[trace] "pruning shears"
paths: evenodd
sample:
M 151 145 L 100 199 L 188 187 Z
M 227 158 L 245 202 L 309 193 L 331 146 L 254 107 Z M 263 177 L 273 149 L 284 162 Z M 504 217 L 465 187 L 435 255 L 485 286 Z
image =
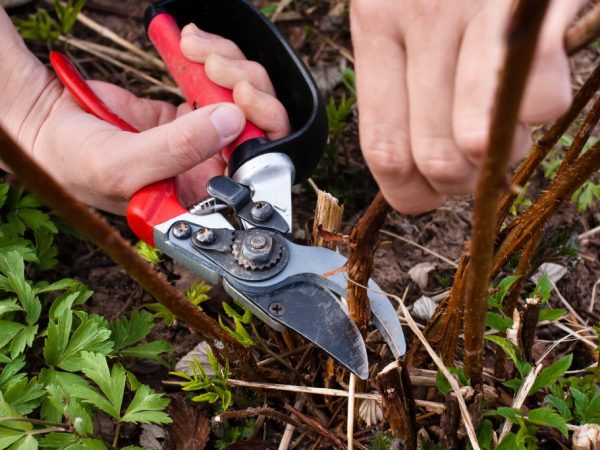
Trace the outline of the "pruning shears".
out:
M 275 330 L 292 329 L 316 345 L 362 379 L 368 377 L 368 362 L 365 344 L 341 299 L 346 296 L 345 258 L 330 249 L 297 245 L 288 238 L 293 231 L 291 185 L 304 181 L 317 166 L 327 140 L 327 119 L 323 102 L 313 79 L 305 65 L 271 22 L 247 0 L 161 0 L 149 5 L 145 17 L 148 35 L 192 108 L 233 100 L 231 91 L 214 84 L 206 77 L 203 65 L 187 60 L 180 51 L 180 28 L 190 22 L 207 31 L 226 37 L 238 44 L 246 56 L 263 64 L 269 73 L 279 98 L 288 111 L 294 132 L 279 141 L 269 141 L 262 130 L 249 122 L 234 143 L 221 151 L 228 164 L 228 176 L 213 177 L 208 183 L 207 190 L 211 198 L 186 208 L 178 201 L 174 179 L 163 180 L 143 188 L 132 197 L 127 210 L 128 223 L 137 236 L 212 283 L 221 283 L 229 294 Z M 52 51 L 50 59 L 58 77 L 85 110 L 127 131 L 137 131 L 108 109 L 92 91 L 64 55 Z M 368 292 L 374 322 L 397 359 L 405 353 L 405 340 L 396 312 L 388 299 L 371 279 Z

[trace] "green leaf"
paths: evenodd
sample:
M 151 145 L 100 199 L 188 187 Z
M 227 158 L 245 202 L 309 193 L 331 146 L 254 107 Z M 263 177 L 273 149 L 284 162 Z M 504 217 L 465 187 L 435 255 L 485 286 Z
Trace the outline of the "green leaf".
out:
M 162 253 L 161 251 L 151 246 L 145 242 L 140 240 L 136 245 L 136 248 L 139 255 L 148 262 L 156 265 L 160 264 L 162 260 Z
M 495 410 L 490 411 L 491 415 L 492 414 L 498 415 L 507 419 L 514 423 L 518 424 L 523 416 L 523 413 L 519 409 L 508 407 L 499 407 Z
M 126 378 L 125 371 L 121 366 L 117 364 L 113 366 L 112 371 L 109 370 L 105 355 L 83 351 L 81 355 L 83 366 L 82 370 L 86 376 L 96 383 L 106 398 L 114 408 L 114 412 L 113 417 L 119 418 L 122 404 Z
M 93 428 L 91 416 L 87 408 L 82 405 L 75 396 L 71 394 L 71 390 L 68 391 L 63 387 L 58 384 L 51 384 L 46 387 L 48 394 L 47 399 L 59 413 L 60 417 L 64 416 L 72 424 L 77 434 L 84 436 L 93 434 Z M 87 384 L 75 383 L 75 390 L 78 390 L 77 386 L 89 387 Z
M 34 436 L 30 434 L 26 434 L 23 438 L 11 446 L 10 450 L 38 450 L 38 441 Z
M 0 349 L 10 342 L 21 330 L 25 328 L 25 325 L 16 322 L 0 320 Z
M 42 211 L 38 209 L 28 208 L 23 208 L 18 211 L 19 218 L 32 230 L 37 231 L 35 230 L 45 229 L 53 233 L 57 233 L 58 231 L 55 224 L 52 221 L 49 215 Z
M 517 347 L 505 338 L 499 336 L 493 335 L 485 336 L 485 339 L 494 343 L 501 347 L 504 352 L 508 355 L 515 364 L 521 361 L 518 355 L 518 351 Z
M 535 380 L 533 385 L 530 390 L 530 396 L 539 390 L 550 385 L 555 383 L 568 369 L 572 363 L 573 355 L 569 353 L 568 355 L 555 362 L 551 365 L 542 370 Z
M 137 390 L 133 400 L 132 400 L 121 420 L 125 422 L 167 424 L 172 422 L 171 418 L 163 411 L 170 402 L 160 394 L 155 393 L 151 388 L 146 385 L 141 385 Z
M 508 276 L 501 280 L 494 293 L 489 297 L 488 301 L 488 305 L 501 311 L 503 301 L 506 295 L 512 286 L 520 277 L 516 275 Z
M 539 298 L 542 304 L 548 303 L 552 289 L 552 284 L 550 279 L 546 273 L 545 273 L 540 279 L 537 284 L 532 295 L 533 296 Z
M 72 320 L 72 310 L 66 309 L 57 322 L 51 321 L 48 327 L 48 331 L 44 349 L 44 356 L 48 365 L 56 366 L 68 371 L 76 371 L 82 368 L 81 355 L 84 351 L 108 354 L 112 349 L 112 343 L 109 339 L 111 333 L 108 328 L 104 328 L 102 323 L 96 316 L 78 312 L 79 316 L 83 319 L 81 323 L 69 338 Z
M 163 305 L 159 303 L 155 303 L 151 304 L 148 304 L 144 306 L 151 311 L 155 311 L 154 317 L 158 319 L 163 319 L 164 323 L 168 326 L 172 326 L 176 320 L 176 316 L 171 312 Z
M 527 418 L 528 422 L 538 425 L 547 426 L 552 427 L 557 429 L 566 437 L 568 437 L 568 433 L 567 424 L 566 420 L 555 411 L 549 408 L 542 407 L 530 411 Z
M 12 251 L 5 254 L 0 255 L 0 272 L 5 275 L 8 286 L 8 291 L 16 293 L 23 309 L 26 313 L 26 318 L 27 324 L 32 325 L 38 321 L 41 311 L 41 303 L 34 293 L 33 289 L 25 279 L 24 274 L 24 261 L 21 255 L 16 252 Z
M 499 331 L 504 331 L 512 327 L 514 321 L 508 317 L 504 316 L 503 314 L 499 314 L 494 312 L 488 311 L 486 317 L 486 325 L 487 327 L 495 329 Z
M 566 314 L 566 310 L 557 308 L 555 309 L 545 308 L 540 310 L 538 318 L 539 321 L 553 321 L 557 320 L 562 317 Z
M 4 391 L 6 389 L 12 384 L 17 382 L 24 378 L 26 375 L 18 372 L 25 366 L 25 358 L 22 354 L 21 356 L 9 362 L 4 366 L 0 372 L 0 391 Z
M 11 359 L 15 358 L 19 355 L 25 351 L 25 347 L 32 347 L 35 338 L 38 330 L 38 325 L 24 327 L 17 335 L 11 343 L 9 349 L 11 353 Z
M 168 364 L 159 355 L 163 353 L 172 353 L 173 347 L 170 343 L 162 340 L 158 340 L 143 344 L 134 347 L 130 347 L 120 351 L 119 354 L 126 357 L 146 358 L 154 360 L 166 367 Z
M 188 300 L 192 303 L 197 306 L 211 298 L 206 294 L 212 289 L 211 286 L 203 282 L 194 281 L 187 290 L 185 295 Z
M 40 405 L 41 399 L 46 393 L 42 384 L 35 377 L 28 381 L 27 378 L 22 378 L 18 381 L 12 383 L 9 387 L 4 390 L 4 398 L 6 402 L 10 403 L 15 410 L 21 414 L 25 415 L 29 414 Z
M 215 403 L 221 397 L 215 392 L 208 392 L 192 397 L 192 401 L 198 402 L 202 402 Z
M 139 310 L 132 313 L 130 320 L 124 316 L 111 325 L 111 338 L 114 343 L 114 351 L 117 352 L 138 342 L 146 337 L 151 332 L 154 322 L 154 318 L 152 314 L 143 310 Z
M 477 440 L 482 450 L 492 450 L 493 436 L 494 431 L 493 429 L 493 425 L 491 421 L 486 419 L 479 425 L 476 431 Z M 472 446 L 469 441 L 467 445 L 467 450 L 472 450 Z
M 570 387 L 570 392 L 574 402 L 575 410 L 576 414 L 580 419 L 584 420 L 587 415 L 587 411 L 589 404 L 589 400 L 585 393 L 581 392 L 581 391 L 574 387 Z
M 8 183 L 0 183 L 0 209 L 4 206 L 6 202 L 9 189 L 9 187 Z
M 571 420 L 572 418 L 571 412 L 569 407 L 566 401 L 558 396 L 551 395 L 546 396 L 546 401 L 549 405 L 554 406 L 561 416 L 567 420 Z
M 13 299 L 8 299 L 6 300 L 0 301 L 0 316 L 9 312 L 22 311 L 22 308 L 17 304 L 17 300 Z

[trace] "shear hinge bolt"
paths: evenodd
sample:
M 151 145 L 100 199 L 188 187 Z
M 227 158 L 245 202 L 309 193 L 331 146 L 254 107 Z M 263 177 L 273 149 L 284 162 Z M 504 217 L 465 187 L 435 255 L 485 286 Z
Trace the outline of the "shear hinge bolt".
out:
M 199 228 L 195 235 L 196 240 L 201 244 L 207 245 L 211 244 L 215 241 L 216 237 L 214 230 L 204 227 L 200 227 L 202 228 Z
M 185 222 L 177 222 L 173 227 L 173 236 L 178 239 L 186 239 L 190 237 L 192 233 L 192 230 L 189 224 Z
M 268 309 L 269 312 L 272 316 L 277 317 L 283 316 L 286 312 L 286 308 L 284 304 L 280 301 L 276 301 L 269 304 Z
M 269 220 L 272 216 L 274 211 L 272 205 L 265 201 L 255 202 L 252 206 L 251 211 L 251 215 L 253 219 L 259 222 L 263 222 Z

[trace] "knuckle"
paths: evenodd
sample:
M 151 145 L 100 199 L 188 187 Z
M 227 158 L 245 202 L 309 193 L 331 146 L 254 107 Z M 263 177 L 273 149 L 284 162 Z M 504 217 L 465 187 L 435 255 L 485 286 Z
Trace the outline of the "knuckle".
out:
M 410 148 L 407 137 L 402 136 L 390 137 L 390 135 L 383 130 L 370 128 L 367 132 L 363 134 L 361 139 L 363 146 L 365 159 L 369 167 L 376 175 L 383 176 L 389 176 L 394 175 L 402 178 L 410 176 L 416 167 L 410 155 Z
M 486 131 L 470 128 L 463 130 L 458 130 L 455 136 L 456 142 L 461 152 L 471 159 L 474 160 L 479 160 L 483 158 L 486 152 L 488 144 L 488 136 Z
M 471 172 L 475 170 L 465 159 L 456 147 L 454 143 L 445 138 L 420 139 L 415 145 L 415 154 L 420 156 L 417 162 L 418 168 L 425 178 L 435 185 L 446 186 L 453 191 L 464 185 L 465 180 L 470 179 Z

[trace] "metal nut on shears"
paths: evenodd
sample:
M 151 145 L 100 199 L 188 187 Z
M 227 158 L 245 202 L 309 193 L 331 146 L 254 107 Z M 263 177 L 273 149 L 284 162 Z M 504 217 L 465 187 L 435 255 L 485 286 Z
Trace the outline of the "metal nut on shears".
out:
M 283 249 L 280 243 L 262 230 L 258 229 L 254 229 L 249 231 L 234 241 L 232 252 L 234 257 L 240 266 L 250 270 L 263 270 L 271 267 L 277 263 L 281 256 Z

